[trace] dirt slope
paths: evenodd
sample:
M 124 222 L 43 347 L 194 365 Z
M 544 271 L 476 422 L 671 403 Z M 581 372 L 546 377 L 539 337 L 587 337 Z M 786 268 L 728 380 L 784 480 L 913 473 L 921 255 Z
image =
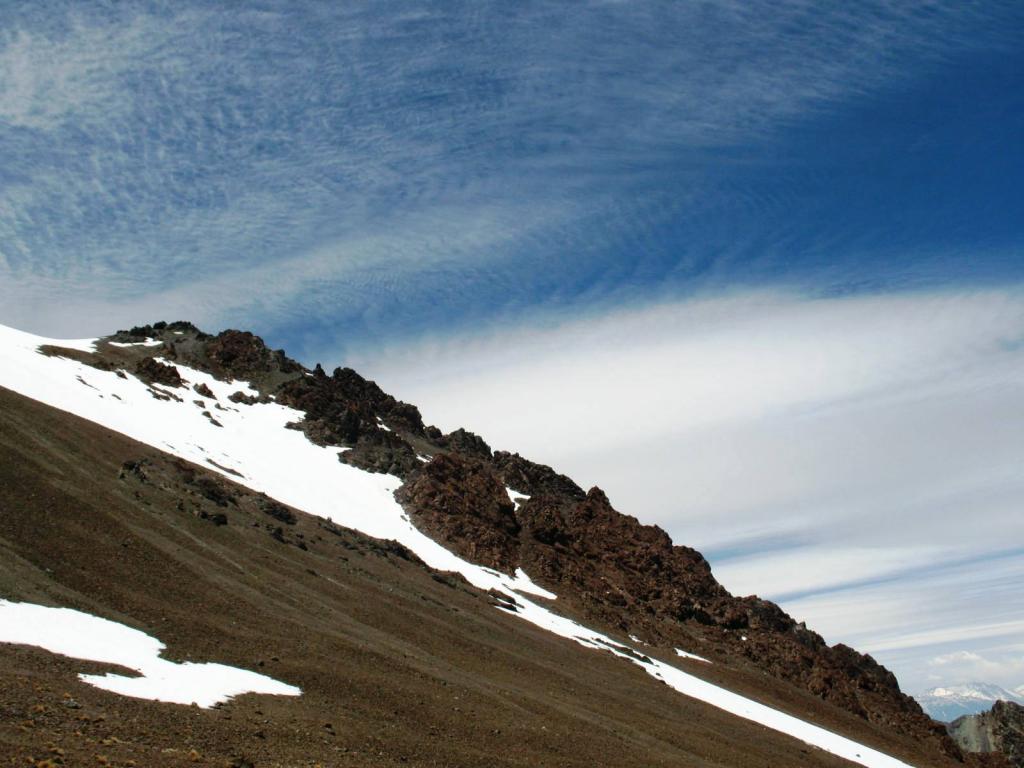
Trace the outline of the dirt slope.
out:
M 298 699 L 247 695 L 212 711 L 129 699 L 83 685 L 75 675 L 103 669 L 27 647 L 0 645 L 0 754 L 12 764 L 121 765 L 296 766 L 300 765 L 539 766 L 839 766 L 843 762 L 789 739 L 685 698 L 654 681 L 634 666 L 543 633 L 495 608 L 491 598 L 450 577 L 430 572 L 401 548 L 334 527 L 94 425 L 0 389 L 0 597 L 76 608 L 137 627 L 167 643 L 167 658 L 224 662 L 264 672 L 304 690 Z M 770 699 L 921 766 L 953 765 L 930 751 L 795 690 L 777 692 L 771 682 L 718 666 L 705 675 Z

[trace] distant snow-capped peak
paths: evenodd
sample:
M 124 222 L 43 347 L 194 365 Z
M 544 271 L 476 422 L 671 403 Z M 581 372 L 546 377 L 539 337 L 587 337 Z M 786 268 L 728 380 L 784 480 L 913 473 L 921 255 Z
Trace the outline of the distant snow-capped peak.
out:
M 1014 692 L 994 684 L 978 682 L 938 687 L 929 690 L 917 698 L 923 709 L 932 717 L 941 721 L 951 721 L 962 716 L 987 711 L 998 700 L 1014 702 L 1024 705 L 1023 685 Z
M 975 682 L 960 685 L 937 687 L 927 691 L 926 695 L 942 698 L 952 698 L 972 699 L 992 701 L 1001 699 L 1006 700 L 1012 700 L 1017 698 L 1018 694 L 994 684 Z

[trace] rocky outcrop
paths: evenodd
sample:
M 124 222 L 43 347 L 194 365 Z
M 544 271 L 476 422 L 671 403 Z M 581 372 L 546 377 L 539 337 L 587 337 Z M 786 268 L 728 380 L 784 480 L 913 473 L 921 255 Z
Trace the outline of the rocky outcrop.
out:
M 496 473 L 506 485 L 521 493 L 529 495 L 549 494 L 581 500 L 585 495 L 584 491 L 568 477 L 557 473 L 549 467 L 526 460 L 516 453 L 498 451 L 493 454 L 492 465 Z
M 456 552 L 469 560 L 508 572 L 513 571 L 520 561 L 519 538 L 521 527 L 516 518 L 514 506 L 504 488 L 484 462 L 477 458 L 441 453 L 398 490 L 397 497 L 409 512 L 418 528 L 439 541 L 448 542 Z
M 989 712 L 961 717 L 948 726 L 949 733 L 960 747 L 966 752 L 983 754 L 1002 759 L 1010 768 L 1024 768 L 1024 707 L 1013 702 L 997 701 Z M 994 760 L 990 765 L 999 765 Z
M 390 432 L 376 428 L 372 428 L 359 434 L 352 449 L 341 454 L 339 458 L 344 462 L 368 471 L 392 474 L 403 478 L 408 477 L 418 469 L 420 463 L 415 452 L 405 440 Z
M 286 356 L 283 350 L 273 350 L 266 346 L 261 338 L 247 331 L 227 330 L 215 336 L 210 336 L 199 331 L 169 332 L 162 337 L 168 350 L 168 357 L 177 361 L 208 372 L 222 380 L 242 380 L 250 382 L 265 394 L 274 390 L 284 382 L 300 376 L 303 369 L 300 364 Z
M 136 326 L 128 330 L 119 330 L 108 339 L 120 343 L 139 343 L 154 339 L 161 339 L 168 335 L 187 335 L 197 337 L 201 340 L 212 338 L 209 334 L 205 334 L 188 321 L 177 321 L 169 323 L 162 321 L 150 325 Z
M 138 377 L 149 384 L 157 384 L 172 387 L 183 387 L 183 382 L 176 368 L 160 362 L 152 357 L 145 357 L 136 364 L 135 372 Z
M 654 646 L 699 648 L 701 653 L 729 662 L 743 662 L 796 685 L 864 719 L 932 743 L 938 751 L 959 758 L 959 751 L 938 725 L 925 716 L 914 700 L 901 692 L 894 675 L 870 657 L 842 645 L 832 647 L 773 603 L 755 597 L 734 597 L 716 581 L 705 558 L 693 548 L 675 545 L 664 531 L 616 511 L 599 487 L 584 493 L 568 478 L 512 454 L 497 453 L 490 462 L 476 456 L 440 453 L 397 493 L 417 526 L 466 557 L 506 572 L 518 566 L 559 595 L 559 602 L 581 613 L 587 620 L 638 636 Z M 504 484 L 531 496 L 516 509 L 507 503 Z
M 300 370 L 298 364 L 288 359 L 282 350 L 273 351 L 267 348 L 261 339 L 249 332 L 228 330 L 209 340 L 205 347 L 210 366 L 215 374 L 225 378 L 229 377 L 237 379 L 253 378 L 254 374 L 278 372 L 292 373 Z
M 277 401 L 305 412 L 306 418 L 296 425 L 314 442 L 321 445 L 351 446 L 359 450 L 345 459 L 359 466 L 386 471 L 393 469 L 402 477 L 417 465 L 416 452 L 402 439 L 405 451 L 397 444 L 398 436 L 389 439 L 385 433 L 399 431 L 412 436 L 424 436 L 424 425 L 418 409 L 386 394 L 373 382 L 362 378 L 349 368 L 336 368 L 329 377 L 318 364 L 314 370 L 283 384 L 277 392 Z
M 492 453 L 490 446 L 479 436 L 462 428 L 459 428 L 437 440 L 438 446 L 454 453 L 490 460 Z

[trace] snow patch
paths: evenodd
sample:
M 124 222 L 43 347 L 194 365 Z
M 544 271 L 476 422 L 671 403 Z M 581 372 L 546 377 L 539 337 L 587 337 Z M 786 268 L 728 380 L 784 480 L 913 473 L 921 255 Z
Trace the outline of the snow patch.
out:
M 296 696 L 302 694 L 300 689 L 257 673 L 217 663 L 178 663 L 159 658 L 165 646 L 158 640 L 136 629 L 76 610 L 0 600 L 0 642 L 29 645 L 72 658 L 122 666 L 136 671 L 141 676 L 133 677 L 111 673 L 100 675 L 79 674 L 80 679 L 93 686 L 126 696 L 187 705 L 194 703 L 201 707 L 207 708 L 241 694 L 250 693 Z
M 513 581 L 511 583 L 513 589 L 530 594 L 551 600 L 557 599 L 557 595 L 535 584 L 523 570 L 522 568 L 517 568 L 515 572 Z
M 124 348 L 135 347 L 153 347 L 162 346 L 164 342 L 157 339 L 149 338 L 141 342 L 132 342 L 128 343 L 116 342 L 106 342 L 112 346 Z
M 710 660 L 707 659 L 698 655 L 687 652 L 677 648 L 674 649 L 677 656 L 706 663 L 711 664 Z
M 59 340 L 32 336 L 36 348 L 45 345 L 85 352 L 95 352 L 95 345 L 99 339 Z M 13 330 L 0 326 L 0 330 L 5 331 L 11 331 Z M 22 332 L 14 331 L 17 335 Z M 21 334 L 23 335 L 28 336 L 28 334 Z
M 514 504 L 514 508 L 517 512 L 521 504 L 521 503 L 530 499 L 529 495 L 522 494 L 506 486 L 505 489 L 510 500 Z

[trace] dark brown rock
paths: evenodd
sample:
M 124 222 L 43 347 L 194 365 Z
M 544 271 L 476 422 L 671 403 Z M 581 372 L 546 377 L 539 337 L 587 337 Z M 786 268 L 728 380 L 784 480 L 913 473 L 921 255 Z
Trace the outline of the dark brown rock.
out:
M 584 491 L 569 478 L 554 471 L 551 467 L 528 461 L 516 453 L 498 451 L 493 454 L 492 465 L 504 484 L 526 495 L 552 494 L 581 500 L 585 495 Z
M 403 439 L 391 432 L 376 429 L 358 435 L 355 445 L 352 449 L 341 453 L 339 457 L 341 461 L 368 471 L 391 474 L 401 477 L 406 477 L 420 467 L 420 462 L 411 446 Z
M 147 383 L 173 387 L 183 387 L 183 382 L 176 368 L 160 362 L 153 357 L 145 357 L 136 364 L 135 372 L 138 377 Z
M 305 412 L 306 418 L 296 424 L 314 442 L 321 445 L 355 446 L 360 451 L 345 461 L 377 471 L 410 472 L 416 465 L 415 452 L 399 434 L 422 435 L 425 431 L 418 409 L 385 394 L 374 382 L 364 379 L 349 368 L 337 368 L 330 377 L 318 365 L 312 373 L 284 383 L 277 393 L 277 401 Z M 382 424 L 388 426 L 392 433 L 382 428 Z
M 511 573 L 518 561 L 520 527 L 507 493 L 484 462 L 478 459 L 442 453 L 432 459 L 413 479 L 401 487 L 396 496 L 409 512 L 417 527 L 452 546 L 459 554 L 473 561 Z
M 485 459 L 491 458 L 491 450 L 487 443 L 479 436 L 462 428 L 458 428 L 438 441 L 440 446 L 450 451 L 469 456 Z

